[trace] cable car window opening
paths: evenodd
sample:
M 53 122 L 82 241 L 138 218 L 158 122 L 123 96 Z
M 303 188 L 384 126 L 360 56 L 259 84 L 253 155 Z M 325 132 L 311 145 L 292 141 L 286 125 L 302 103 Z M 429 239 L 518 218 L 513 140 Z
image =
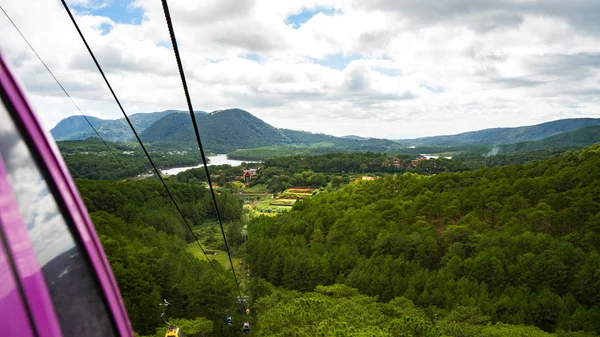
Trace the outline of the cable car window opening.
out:
M 26 226 L 28 235 L 43 273 L 63 334 L 67 336 L 116 336 L 114 328 L 89 265 L 77 244 L 67 222 L 58 205 L 57 200 L 35 160 L 34 155 L 26 143 L 14 120 L 9 113 L 5 93 L 1 91 L 3 103 L 0 107 L 0 155 L 6 167 L 7 175 L 19 207 L 19 212 Z

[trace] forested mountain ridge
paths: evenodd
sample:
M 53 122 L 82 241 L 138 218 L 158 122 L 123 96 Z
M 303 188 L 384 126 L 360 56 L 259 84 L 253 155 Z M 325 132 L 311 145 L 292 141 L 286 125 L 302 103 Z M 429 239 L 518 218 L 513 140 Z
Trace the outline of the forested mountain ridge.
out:
M 363 151 L 409 153 L 466 152 L 489 151 L 492 145 L 520 143 L 506 149 L 506 153 L 512 153 L 550 148 L 590 146 L 590 136 L 583 140 L 581 135 L 569 132 L 590 126 L 600 126 L 600 119 L 586 118 L 559 120 L 526 127 L 489 129 L 448 136 L 427 137 L 414 139 L 392 140 L 353 136 L 337 137 L 329 135 L 304 131 L 276 128 L 242 109 L 226 109 L 208 113 L 197 111 L 196 116 L 201 137 L 206 150 L 217 153 L 228 153 L 233 158 L 245 160 L 263 160 L 279 156 L 299 154 L 318 154 L 345 151 Z M 191 120 L 185 111 L 168 110 L 162 112 L 133 114 L 129 117 L 145 142 L 158 144 L 161 148 L 168 149 L 195 147 L 195 139 Z M 97 136 L 81 116 L 70 116 L 59 123 L 50 131 L 56 140 L 79 140 Z M 133 141 L 133 134 L 123 119 L 113 120 L 104 120 L 92 117 L 90 121 L 106 141 Z M 538 141 L 538 143 L 521 143 L 528 141 Z
M 448 146 L 472 144 L 508 144 L 529 141 L 534 141 L 557 135 L 561 133 L 579 129 L 584 127 L 600 125 L 600 118 L 574 118 L 570 119 L 563 119 L 529 126 L 506 128 L 494 128 L 468 132 L 454 135 L 435 136 L 412 139 L 399 139 L 397 141 L 403 144 L 420 146 L 433 145 L 441 145 Z
M 294 150 L 309 147 L 313 149 L 322 149 L 327 152 L 348 150 L 355 151 L 376 151 L 381 152 L 402 148 L 398 144 L 390 140 L 380 139 L 369 139 L 363 140 L 349 139 L 322 134 L 310 133 L 310 132 L 276 128 L 268 124 L 246 111 L 239 109 L 229 109 L 212 112 L 197 119 L 199 130 L 205 147 L 211 151 L 219 153 L 226 153 L 241 149 L 263 148 L 273 146 L 288 146 Z M 149 142 L 161 144 L 177 144 L 185 146 L 192 146 L 196 142 L 190 118 L 182 116 L 169 115 L 156 122 L 142 133 L 142 140 Z M 243 159 L 253 159 L 238 155 L 232 154 L 232 157 Z
M 198 128 L 205 148 L 218 153 L 225 153 L 233 151 L 239 148 L 250 148 L 291 142 L 289 138 L 284 135 L 282 131 L 268 124 L 244 110 L 238 109 L 227 109 L 209 113 L 197 119 Z M 141 134 L 142 140 L 149 142 L 179 144 L 187 146 L 194 145 L 196 140 L 193 130 L 191 119 L 187 116 L 167 116 L 152 125 Z
M 499 153 L 504 154 L 520 153 L 532 151 L 555 149 L 570 147 L 574 148 L 588 146 L 600 142 L 600 125 L 595 126 L 590 126 L 566 132 L 537 141 L 523 142 L 503 145 L 499 147 Z
M 275 285 L 302 291 L 311 291 L 318 285 L 345 284 L 386 302 L 400 297 L 411 301 L 436 317 L 444 320 L 457 310 L 480 313 L 494 323 L 534 325 L 546 331 L 587 331 L 594 334 L 600 333 L 600 254 L 600 144 L 535 163 L 429 176 L 410 174 L 397 175 L 349 185 L 335 192 L 323 193 L 296 204 L 289 213 L 272 218 L 264 217 L 251 221 L 248 227 L 249 262 L 254 273 Z M 478 324 L 463 316 L 464 330 Z M 460 336 L 477 336 L 481 334 L 464 334 Z
M 97 136 L 86 121 L 84 117 L 80 115 L 74 115 L 61 120 L 51 131 L 52 136 L 58 141 L 63 140 L 81 140 Z M 107 120 L 98 118 L 91 116 L 86 116 L 92 125 L 94 126 L 105 141 L 122 142 L 133 140 L 134 136 L 125 119 Z M 129 117 L 137 132 L 140 133 L 154 123 L 167 115 L 175 113 L 183 113 L 186 111 L 168 110 L 149 113 L 138 113 L 130 115 Z M 200 115 L 205 114 L 205 112 L 195 112 Z
M 184 133 L 188 135 L 193 135 L 194 133 L 189 114 L 183 113 L 176 114 L 172 114 L 165 116 L 149 127 L 140 133 L 141 139 L 145 142 L 153 143 L 162 141 L 168 137 L 172 137 L 177 133 Z M 197 114 L 195 118 L 200 118 L 202 115 Z
M 88 138 L 84 135 L 93 131 L 83 116 L 77 115 L 70 116 L 60 121 L 51 131 L 52 136 L 57 140 L 83 139 Z M 92 125 L 97 129 L 106 124 L 113 121 L 106 120 L 91 116 L 86 116 Z M 85 137 L 80 139 L 79 137 Z

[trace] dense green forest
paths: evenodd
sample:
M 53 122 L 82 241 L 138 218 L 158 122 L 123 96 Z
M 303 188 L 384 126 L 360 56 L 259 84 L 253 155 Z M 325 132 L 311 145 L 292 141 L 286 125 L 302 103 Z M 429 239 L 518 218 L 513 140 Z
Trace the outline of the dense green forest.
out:
M 262 165 L 264 169 L 276 168 L 292 174 L 301 170 L 310 170 L 322 173 L 359 173 L 376 172 L 399 173 L 407 172 L 426 173 L 454 172 L 472 170 L 488 167 L 506 166 L 512 164 L 523 164 L 529 162 L 548 159 L 566 151 L 558 149 L 559 150 L 543 150 L 507 155 L 484 155 L 474 152 L 459 153 L 451 159 L 441 158 L 433 158 L 413 166 L 410 161 L 421 156 L 406 154 L 389 155 L 385 153 L 363 152 L 339 152 L 320 155 L 297 155 L 280 157 L 266 160 Z M 394 166 L 393 158 L 398 158 L 399 167 Z
M 262 164 L 259 177 L 250 184 L 265 184 L 271 192 L 279 192 L 294 186 L 301 186 L 318 188 L 327 186 L 337 188 L 348 183 L 353 180 L 355 176 L 366 175 L 373 175 L 380 176 L 385 174 L 410 172 L 429 175 L 445 172 L 458 172 L 475 170 L 481 168 L 503 166 L 511 164 L 531 162 L 546 159 L 560 154 L 562 152 L 544 151 L 538 151 L 511 155 L 482 156 L 478 154 L 464 154 L 452 159 L 441 158 L 422 161 L 416 164 L 412 163 L 415 156 L 399 154 L 393 158 L 383 153 L 364 152 L 334 153 L 311 156 L 290 156 L 275 158 L 267 160 Z M 398 158 L 398 165 L 394 165 L 394 158 Z
M 386 172 L 398 172 L 399 168 L 394 167 L 393 158 L 384 153 L 364 152 L 354 152 L 348 153 L 338 152 L 328 154 L 308 156 L 291 156 L 275 158 L 267 160 L 263 163 L 263 169 L 280 169 L 288 173 L 295 173 L 302 170 L 310 170 L 321 173 L 331 173 Z M 410 163 L 410 160 L 416 158 L 408 155 L 398 155 L 397 157 L 403 165 Z
M 234 167 L 230 165 L 214 165 L 210 166 L 209 171 L 211 175 L 211 182 L 220 185 L 225 185 L 231 181 L 237 176 L 241 176 L 243 173 L 244 162 L 243 165 Z M 189 169 L 169 178 L 172 180 L 188 183 L 197 183 L 206 181 L 206 175 L 204 167 Z
M 211 166 L 212 181 L 222 186 L 217 197 L 234 255 L 248 262 L 252 278 L 242 286 L 250 294 L 252 333 L 261 336 L 554 336 L 587 337 L 600 333 L 600 164 L 600 144 L 587 149 L 559 154 L 548 150 L 509 156 L 460 155 L 455 159 L 427 160 L 412 167 L 410 155 L 399 156 L 401 168 L 393 166 L 393 158 L 384 154 L 364 152 L 276 158 L 264 162 L 255 183 L 264 183 L 272 190 L 294 186 L 328 187 L 328 191 L 296 203 L 291 211 L 275 217 L 258 217 L 248 223 L 247 243 L 243 243 L 243 211 L 241 199 L 229 192 L 230 179 L 242 173 L 242 167 Z M 194 240 L 159 183 L 151 180 L 117 181 L 76 179 L 77 185 L 92 217 L 116 277 L 135 331 L 146 336 L 164 336 L 165 328 L 158 303 L 167 298 L 172 304 L 166 314 L 188 335 L 219 336 L 240 334 L 239 324 L 247 318 L 237 312 L 235 285 L 230 271 L 213 259 L 219 277 L 205 260 L 193 256 L 188 247 Z M 206 188 L 204 170 L 192 169 L 172 177 L 167 181 L 188 221 L 207 250 L 224 250 L 223 242 L 215 223 L 214 205 Z M 353 174 L 375 173 L 381 178 L 353 183 Z M 85 145 L 86 152 L 102 151 L 103 147 L 96 143 Z M 72 143 L 65 151 L 81 152 L 82 143 Z M 229 327 L 223 320 L 230 314 L 236 323 Z
M 245 149 L 240 149 L 230 152 L 227 154 L 229 158 L 240 160 L 263 160 L 285 156 L 298 155 L 314 155 L 335 152 L 339 152 L 339 149 L 332 146 L 334 144 L 320 143 L 312 145 L 277 145 Z
M 193 240 L 191 234 L 176 211 L 160 183 L 151 180 L 135 181 L 95 181 L 77 179 L 76 183 L 91 215 L 117 281 L 134 330 L 141 335 L 155 334 L 164 336 L 164 323 L 161 317 L 162 309 L 158 304 L 167 299 L 171 304 L 167 311 L 168 317 L 191 333 L 197 331 L 206 335 L 221 335 L 227 329 L 222 322 L 228 311 L 234 314 L 239 307 L 235 302 L 235 285 L 231 273 L 213 260 L 213 265 L 221 276 L 218 276 L 209 264 L 195 257 L 186 248 Z M 169 186 L 184 214 L 199 236 L 214 227 L 215 216 L 214 207 L 208 191 L 204 186 L 197 184 L 186 184 L 171 182 Z M 217 195 L 222 217 L 226 221 L 239 220 L 242 214 L 241 201 L 228 193 Z M 201 236 L 208 249 L 223 249 L 223 240 L 205 240 L 207 236 Z
M 277 145 L 245 149 L 240 149 L 228 153 L 228 157 L 233 159 L 254 161 L 259 160 L 265 161 L 265 160 L 287 156 L 305 156 L 344 152 L 355 152 L 400 153 L 407 155 L 414 156 L 424 153 L 464 152 L 484 154 L 490 151 L 492 146 L 479 145 L 475 146 L 426 146 L 414 148 L 407 148 L 395 143 L 381 143 L 380 140 L 373 139 L 369 140 L 358 140 L 344 139 L 344 142 L 320 142 L 307 145 L 303 144 Z
M 133 177 L 150 171 L 152 168 L 143 152 L 138 146 L 131 143 L 120 143 L 106 142 L 113 154 L 109 152 L 104 144 L 99 139 L 88 139 L 75 141 L 63 141 L 57 142 L 60 151 L 71 173 L 74 178 L 99 179 L 109 179 L 113 180 Z M 181 151 L 154 150 L 150 146 L 149 151 L 155 164 L 160 168 L 166 168 L 190 165 L 197 165 L 201 162 L 199 156 L 192 148 Z
M 275 217 L 261 217 L 250 222 L 247 246 L 251 267 L 255 276 L 264 278 L 274 285 L 305 292 L 312 291 L 319 285 L 345 284 L 382 302 L 415 304 L 443 334 L 459 336 L 493 336 L 544 335 L 526 331 L 534 328 L 507 327 L 501 324 L 533 325 L 547 332 L 584 331 L 594 334 L 600 333 L 600 199 L 600 144 L 580 151 L 566 153 L 546 160 L 526 164 L 426 176 L 409 173 L 348 185 L 336 192 L 322 193 L 305 201 L 297 202 L 291 212 Z M 289 297 L 273 301 L 263 315 L 285 319 L 284 311 L 300 330 L 316 328 L 306 314 L 298 313 L 289 303 L 304 303 L 300 294 L 288 295 L 284 292 L 279 295 Z M 453 333 L 440 326 L 444 323 L 465 324 Z M 429 334 L 398 331 L 398 335 L 424 336 Z M 285 335 L 270 330 L 263 335 Z M 328 300 L 317 297 L 319 305 Z M 494 327 L 481 326 L 489 321 Z M 315 313 L 324 312 L 316 306 Z
M 548 333 L 534 326 L 505 324 L 500 322 L 490 323 L 490 317 L 485 315 L 476 307 L 458 306 L 442 317 L 435 307 L 424 309 L 417 306 L 410 300 L 404 297 L 398 297 L 386 302 L 374 297 L 360 294 L 357 289 L 339 284 L 328 286 L 317 286 L 314 291 L 304 293 L 281 289 L 275 290 L 273 286 L 261 279 L 254 279 L 250 287 L 256 291 L 258 299 L 253 306 L 255 311 L 260 312 L 255 329 L 255 335 L 260 336 L 408 336 L 431 337 L 454 336 L 480 336 L 493 337 L 516 336 L 539 337 L 585 337 L 594 335 L 583 332 L 566 332 L 562 331 L 557 334 Z

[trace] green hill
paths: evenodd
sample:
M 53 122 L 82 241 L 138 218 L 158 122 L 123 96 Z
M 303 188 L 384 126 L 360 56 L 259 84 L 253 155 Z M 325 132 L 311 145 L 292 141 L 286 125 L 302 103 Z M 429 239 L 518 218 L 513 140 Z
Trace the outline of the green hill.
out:
M 402 144 L 419 146 L 432 145 L 441 145 L 448 146 L 474 144 L 506 144 L 529 141 L 539 140 L 559 134 L 589 126 L 593 126 L 600 125 L 600 119 L 596 118 L 576 118 L 574 119 L 565 119 L 548 122 L 536 125 L 510 128 L 497 128 L 468 132 L 455 135 L 436 136 L 413 139 L 407 139 L 397 140 Z
M 291 144 L 278 144 L 267 146 L 254 148 L 240 149 L 227 154 L 231 158 L 246 160 L 264 160 L 283 156 L 294 155 L 310 155 L 330 153 L 344 151 L 396 152 L 403 150 L 401 145 L 393 141 L 385 139 L 365 138 L 356 139 L 358 138 L 337 137 L 329 135 L 288 129 L 280 129 L 283 133 L 291 142 Z
M 207 115 L 202 119 L 200 128 L 201 134 L 206 140 L 206 147 L 218 152 L 223 153 L 236 149 L 257 147 L 280 143 L 287 143 L 291 141 L 278 129 L 266 123 L 243 110 L 237 109 L 229 109 L 227 110 L 216 111 Z
M 63 140 L 80 140 L 92 137 L 97 137 L 86 121 L 83 116 L 77 115 L 68 117 L 59 122 L 51 131 L 52 136 L 58 141 Z M 133 140 L 134 136 L 129 126 L 124 118 L 113 120 L 106 120 L 90 116 L 86 116 L 105 141 L 120 142 L 124 142 Z M 129 117 L 137 132 L 140 133 L 160 119 L 167 115 L 184 111 L 170 110 L 160 112 L 144 113 L 138 113 L 130 115 Z M 197 112 L 201 115 L 205 112 Z
M 198 127 L 204 147 L 212 152 L 225 153 L 242 148 L 249 148 L 265 146 L 276 144 L 289 143 L 290 139 L 284 135 L 282 131 L 270 125 L 255 117 L 246 111 L 239 109 L 217 110 L 197 118 Z M 187 115 L 179 115 L 167 116 L 155 123 L 143 132 L 141 136 L 143 141 L 161 143 L 167 143 L 194 146 L 196 142 L 191 120 Z
M 337 137 L 329 135 L 296 130 L 282 129 L 282 131 L 293 143 L 306 145 L 323 144 L 332 144 L 337 150 L 356 150 L 382 152 L 395 148 L 400 148 L 396 142 L 386 139 L 368 138 L 348 136 L 342 137 Z
M 85 120 L 83 116 L 78 115 L 74 116 L 70 116 L 60 121 L 51 131 L 52 136 L 57 140 L 84 139 L 88 137 L 78 138 L 74 135 L 83 135 L 93 131 Z M 91 116 L 86 116 L 92 125 L 96 128 L 111 122 L 110 120 L 105 120 Z
M 160 142 L 171 137 L 175 137 L 181 134 L 186 134 L 188 135 L 193 134 L 193 129 L 190 120 L 189 114 L 185 113 L 176 113 L 165 116 L 157 121 L 146 129 L 139 135 L 144 142 L 153 143 Z M 203 115 L 196 115 L 197 119 Z
M 574 147 L 585 147 L 600 142 L 600 125 L 598 126 L 591 126 L 567 132 L 536 141 L 526 142 L 519 142 L 519 143 L 503 145 L 499 147 L 499 153 L 504 154 L 510 154 L 534 151 Z

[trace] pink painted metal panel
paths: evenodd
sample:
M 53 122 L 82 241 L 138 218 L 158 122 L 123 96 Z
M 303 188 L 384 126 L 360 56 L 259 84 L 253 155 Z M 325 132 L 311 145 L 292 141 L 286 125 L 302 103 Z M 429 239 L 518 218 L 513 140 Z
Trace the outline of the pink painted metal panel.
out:
M 7 255 L 4 245 L 0 242 L 0 331 L 7 336 L 15 336 L 32 337 L 34 336 L 26 310 L 27 310 L 22 300 L 20 292 Z M 10 213 L 13 207 L 10 192 L 7 188 L 6 176 L 2 173 L 2 163 L 0 158 L 0 226 L 0 230 L 4 231 L 4 226 L 2 226 L 2 214 L 6 214 Z
M 46 283 L 45 279 L 28 236 L 26 227 L 20 215 L 18 204 L 12 192 L 12 188 L 7 178 L 7 174 L 3 163 L 0 157 L 0 223 L 4 237 L 8 245 L 6 249 L 10 250 L 21 283 L 31 316 L 35 322 L 39 337 L 58 337 L 62 335 Z M 16 327 L 29 326 L 29 322 L 17 321 L 13 322 Z M 3 277 L 1 283 L 5 282 Z
M 0 83 L 5 89 L 10 100 L 14 106 L 20 120 L 35 147 L 39 152 L 41 159 L 57 189 L 72 219 L 79 237 L 97 275 L 99 283 L 106 299 L 115 322 L 118 334 L 122 336 L 133 336 L 132 329 L 118 288 L 107 260 L 102 249 L 99 239 L 82 200 L 54 143 L 41 127 L 34 114 L 27 103 L 25 97 L 20 91 L 14 79 L 0 55 Z

